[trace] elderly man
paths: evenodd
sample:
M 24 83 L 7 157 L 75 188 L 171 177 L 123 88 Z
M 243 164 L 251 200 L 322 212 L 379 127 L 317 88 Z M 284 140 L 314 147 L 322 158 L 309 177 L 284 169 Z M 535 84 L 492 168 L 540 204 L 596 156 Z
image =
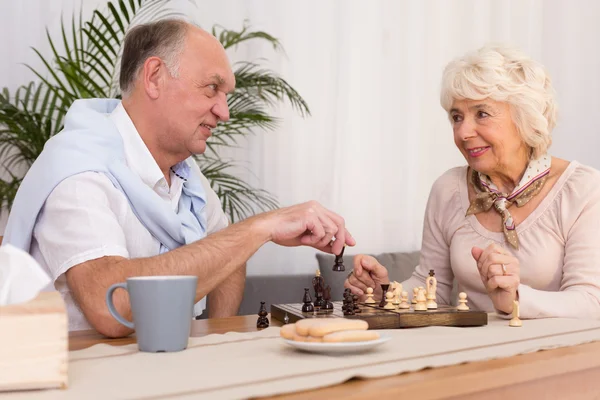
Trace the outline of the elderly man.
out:
M 51 277 L 67 303 L 70 330 L 92 328 L 112 338 L 132 333 L 110 316 L 104 300 L 108 286 L 132 276 L 153 275 L 194 275 L 198 277 L 196 300 L 200 312 L 209 296 L 209 318 L 236 315 L 241 301 L 245 279 L 245 263 L 259 247 L 269 241 L 286 246 L 308 245 L 337 255 L 345 244 L 354 245 L 354 240 L 345 228 L 343 219 L 314 201 L 262 214 L 229 226 L 216 195 L 190 155 L 205 152 L 207 140 L 218 123 L 229 119 L 226 94 L 234 89 L 235 79 L 224 49 L 214 37 L 201 29 L 179 20 L 164 20 L 132 28 L 125 39 L 120 80 L 123 100 L 88 99 L 75 101 L 66 117 L 64 130 L 49 141 L 25 178 L 16 197 L 5 234 L 5 242 L 29 251 Z M 115 293 L 114 302 L 119 313 L 131 320 L 131 310 L 125 290 Z

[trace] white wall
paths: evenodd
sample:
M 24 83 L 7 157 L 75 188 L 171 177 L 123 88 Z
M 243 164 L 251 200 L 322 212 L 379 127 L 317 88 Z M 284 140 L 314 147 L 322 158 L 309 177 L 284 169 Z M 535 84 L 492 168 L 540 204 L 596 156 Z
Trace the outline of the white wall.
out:
M 464 161 L 453 146 L 451 130 L 438 99 L 441 71 L 449 60 L 490 41 L 512 42 L 546 65 L 552 75 L 558 93 L 560 120 L 554 134 L 553 155 L 586 163 L 600 169 L 600 159 L 594 155 L 600 147 L 600 136 L 596 134 L 595 114 L 598 109 L 600 59 L 599 38 L 600 2 L 588 0 L 574 2 L 553 0 L 387 1 L 326 1 L 310 0 L 296 1 L 258 0 L 196 1 L 197 8 L 183 0 L 177 4 L 205 28 L 216 23 L 238 29 L 247 18 L 254 28 L 266 31 L 281 39 L 286 51 L 285 55 L 275 54 L 267 45 L 251 44 L 230 53 L 232 60 L 266 58 L 265 66 L 279 72 L 304 96 L 311 108 L 312 116 L 303 120 L 287 107 L 279 107 L 276 112 L 283 120 L 278 131 L 254 136 L 231 154 L 245 163 L 253 173 L 247 178 L 277 195 L 283 206 L 314 198 L 343 215 L 359 243 L 355 251 L 372 252 L 418 249 L 420 245 L 423 212 L 430 186 L 439 173 Z M 55 28 L 62 8 L 67 16 L 79 0 L 54 1 L 51 9 L 44 0 L 27 0 L 20 3 L 0 0 L 0 35 L 16 39 L 8 43 L 4 40 L 0 49 L 0 85 L 13 87 L 31 78 L 26 69 L 16 63 L 36 61 L 27 46 L 45 47 L 43 24 L 49 24 Z M 314 252 L 310 249 L 288 249 L 267 245 L 250 261 L 250 274 L 307 272 L 314 270 Z M 103 1 L 83 0 L 86 13 Z

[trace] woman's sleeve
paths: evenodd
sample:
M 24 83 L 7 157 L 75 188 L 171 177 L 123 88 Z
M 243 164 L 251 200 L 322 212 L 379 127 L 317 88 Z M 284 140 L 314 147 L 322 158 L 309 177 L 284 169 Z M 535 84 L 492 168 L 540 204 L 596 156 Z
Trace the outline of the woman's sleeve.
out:
M 524 318 L 540 318 L 555 317 L 600 319 L 600 181 L 598 174 L 594 174 L 591 180 L 589 175 L 584 179 L 574 184 L 561 200 L 560 221 L 566 238 L 565 245 L 563 270 L 560 291 L 556 292 L 538 290 L 522 284 L 518 288 L 519 296 L 520 316 Z
M 450 304 L 454 276 L 451 267 L 450 261 L 449 238 L 447 234 L 449 230 L 450 216 L 454 215 L 460 207 L 457 182 L 455 170 L 451 170 L 439 178 L 434 184 L 431 190 L 427 204 L 424 220 L 422 244 L 420 262 L 410 278 L 402 283 L 403 291 L 407 291 L 411 297 L 413 287 L 426 286 L 425 281 L 429 274 L 429 270 L 434 270 L 437 281 L 437 288 L 436 297 L 439 304 Z

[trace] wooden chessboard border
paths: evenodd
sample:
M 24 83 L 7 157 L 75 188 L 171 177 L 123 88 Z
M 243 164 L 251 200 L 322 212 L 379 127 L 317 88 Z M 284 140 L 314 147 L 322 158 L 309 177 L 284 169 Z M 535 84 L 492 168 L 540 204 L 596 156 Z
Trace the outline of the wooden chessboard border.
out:
M 458 311 L 454 306 L 440 306 L 435 310 L 422 311 L 406 310 L 386 310 L 372 304 L 358 303 L 363 312 L 349 316 L 344 316 L 342 312 L 342 301 L 335 301 L 333 311 L 318 311 L 307 313 L 301 311 L 302 303 L 280 304 L 271 305 L 271 317 L 283 322 L 286 314 L 291 324 L 301 319 L 310 318 L 345 318 L 366 320 L 369 324 L 369 329 L 392 329 L 431 326 L 441 326 L 470 327 L 487 325 L 488 319 L 487 313 L 482 311 Z

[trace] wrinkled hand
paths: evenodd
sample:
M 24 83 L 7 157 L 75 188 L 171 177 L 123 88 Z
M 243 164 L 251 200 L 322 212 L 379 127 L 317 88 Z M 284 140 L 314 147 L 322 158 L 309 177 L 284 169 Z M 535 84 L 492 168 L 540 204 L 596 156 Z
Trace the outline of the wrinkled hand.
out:
M 368 286 L 374 289 L 375 298 L 381 299 L 382 293 L 381 284 L 389 283 L 388 270 L 377 261 L 374 257 L 360 254 L 354 257 L 353 271 L 345 281 L 343 286 L 346 288 L 350 288 L 353 294 L 358 294 L 360 301 L 364 301 L 366 298 L 366 293 Z
M 345 222 L 342 217 L 327 209 L 314 200 L 305 203 L 268 212 L 258 216 L 268 233 L 269 240 L 283 246 L 297 246 L 304 245 L 313 247 L 328 253 L 339 254 L 345 245 L 354 246 L 355 240 L 345 226 Z
M 520 283 L 520 265 L 519 260 L 497 244 L 491 244 L 484 250 L 478 247 L 472 247 L 472 255 L 477 264 L 481 279 L 496 309 L 509 314 L 513 309 L 513 301 L 518 299 L 518 295 L 517 290 Z M 504 265 L 506 270 L 501 266 Z

